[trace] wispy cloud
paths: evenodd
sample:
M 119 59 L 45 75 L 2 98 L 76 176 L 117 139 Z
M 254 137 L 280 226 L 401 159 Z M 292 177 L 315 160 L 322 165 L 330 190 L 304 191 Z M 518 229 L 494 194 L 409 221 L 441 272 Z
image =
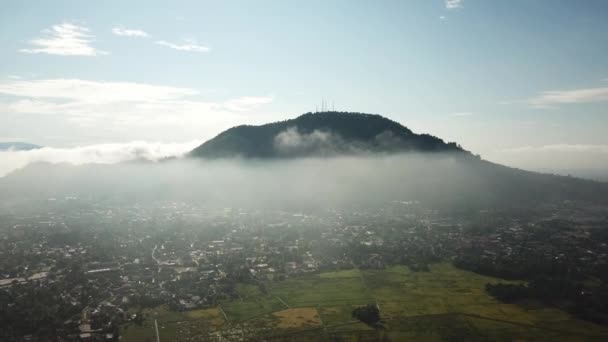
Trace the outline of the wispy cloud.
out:
M 245 111 L 273 101 L 273 97 L 245 96 L 218 102 L 205 102 L 186 100 L 187 97 L 200 94 L 196 89 L 127 82 L 104 82 L 76 79 L 44 79 L 40 80 L 18 80 L 0 83 L 0 94 L 15 96 L 25 99 L 13 103 L 18 112 L 52 113 L 51 107 L 68 109 L 72 106 L 78 107 L 100 105 L 114 105 L 122 103 L 137 103 L 141 106 L 165 104 L 176 105 L 180 103 L 192 104 L 197 103 L 204 104 L 208 107 L 221 108 L 236 111 Z
M 212 49 L 206 46 L 198 45 L 197 41 L 191 40 L 186 40 L 181 44 L 172 43 L 164 40 L 160 40 L 155 42 L 156 44 L 180 51 L 197 52 L 206 53 L 204 52 L 208 52 Z
M 94 56 L 107 54 L 107 52 L 99 50 L 91 46 L 94 36 L 89 34 L 89 29 L 85 27 L 76 25 L 65 21 L 64 23 L 56 25 L 42 31 L 44 37 L 31 40 L 28 42 L 35 47 L 20 49 L 20 52 L 37 54 L 38 53 L 66 56 Z
M 448 9 L 453 9 L 462 8 L 463 6 L 464 0 L 445 0 L 445 7 Z
M 504 152 L 515 153 L 528 153 L 543 152 L 580 153 L 588 153 L 590 152 L 595 153 L 608 154 L 608 145 L 580 144 L 550 144 L 552 145 L 532 146 L 524 146 L 520 147 L 503 149 Z
M 471 116 L 475 114 L 471 112 L 453 112 L 455 113 L 450 113 L 449 116 L 454 117 L 462 117 Z
M 243 120 L 242 113 L 274 101 L 271 97 L 246 96 L 214 101 L 205 101 L 200 99 L 201 94 L 197 89 L 128 82 L 105 82 L 75 79 L 43 79 L 41 80 L 14 80 L 0 83 L 0 95 L 4 95 L 0 100 L 0 117 L 4 114 L 24 114 L 49 115 L 44 120 L 55 122 L 64 122 L 74 127 L 94 127 L 111 133 L 139 131 L 146 134 L 153 132 L 165 132 L 169 129 L 195 131 L 196 127 L 208 129 L 225 129 L 227 125 L 235 124 Z M 141 127 L 146 127 L 149 131 L 144 132 Z
M 75 79 L 42 79 L 40 80 L 24 80 L 0 83 L 0 93 L 20 97 L 28 97 L 33 99 L 52 98 L 76 101 L 80 103 L 99 104 L 120 102 L 158 101 L 174 99 L 185 96 L 199 94 L 196 90 L 185 88 L 162 86 L 141 83 L 121 82 L 103 82 Z
M 440 18 L 438 19 L 442 20 L 446 20 L 447 19 L 446 16 L 442 16 L 444 15 L 438 17 Z
M 183 155 L 191 150 L 201 144 L 201 141 L 192 141 L 181 143 L 169 143 L 138 141 L 123 143 L 101 144 L 80 146 L 68 148 L 61 148 L 45 147 L 38 149 L 26 151 L 0 151 L 0 177 L 29 164 L 37 162 L 62 163 L 67 163 L 78 165 L 93 163 L 100 164 L 110 164 L 139 159 L 157 161 L 164 158 Z
M 608 87 L 601 87 L 599 88 L 592 88 L 568 90 L 564 90 L 546 91 L 542 92 L 535 97 L 528 100 L 528 104 L 536 108 L 550 108 L 565 104 L 587 103 L 608 101 Z
M 120 36 L 133 37 L 140 38 L 144 38 L 148 37 L 148 33 L 142 30 L 138 29 L 129 29 L 119 26 L 112 28 L 112 32 L 116 35 Z

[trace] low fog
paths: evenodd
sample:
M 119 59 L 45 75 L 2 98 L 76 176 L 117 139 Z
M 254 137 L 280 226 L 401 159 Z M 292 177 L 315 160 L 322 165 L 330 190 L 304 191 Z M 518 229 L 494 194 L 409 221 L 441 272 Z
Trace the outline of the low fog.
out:
M 234 159 L 222 160 L 189 159 L 184 158 L 154 162 L 135 161 L 110 165 L 89 164 L 80 166 L 42 163 L 34 164 L 0 179 L 0 199 L 6 204 L 20 200 L 74 197 L 81 199 L 139 202 L 156 201 L 191 201 L 211 206 L 230 207 L 254 207 L 274 209 L 295 209 L 300 210 L 357 205 L 371 206 L 384 204 L 391 201 L 421 201 L 437 206 L 466 210 L 508 205 L 513 206 L 535 205 L 563 199 L 606 200 L 606 185 L 572 178 L 537 174 L 500 166 L 460 153 L 437 153 L 407 154 L 348 157 L 253 160 Z
M 188 152 L 201 143 L 198 141 L 194 141 L 183 143 L 162 143 L 139 141 L 132 141 L 134 142 L 122 143 L 100 144 L 61 148 L 47 147 L 37 149 L 21 151 L 15 150 L 0 151 L 0 178 L 14 171 L 22 168 L 30 164 L 39 162 L 60 163 L 68 163 L 76 165 L 89 164 L 87 163 L 109 164 L 138 159 L 142 159 L 155 161 L 174 156 L 178 156 Z

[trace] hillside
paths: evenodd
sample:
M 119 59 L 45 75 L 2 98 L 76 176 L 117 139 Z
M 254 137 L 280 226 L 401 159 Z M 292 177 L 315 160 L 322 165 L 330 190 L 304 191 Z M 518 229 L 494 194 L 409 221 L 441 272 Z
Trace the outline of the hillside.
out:
M 320 112 L 318 113 L 306 113 L 294 119 L 257 126 L 242 125 L 227 130 L 193 150 L 190 155 L 195 157 L 214 158 L 239 157 L 248 158 L 286 158 L 304 156 L 322 156 L 349 155 L 367 153 L 390 153 L 410 151 L 429 152 L 463 151 L 456 143 L 447 143 L 436 137 L 426 134 L 416 134 L 402 125 L 379 115 L 341 112 Z
M 305 113 L 294 119 L 257 126 L 238 126 L 227 130 L 192 151 L 189 156 L 213 159 L 235 157 L 269 159 L 328 156 L 351 156 L 356 155 L 377 156 L 402 152 L 417 152 L 423 158 L 403 165 L 402 169 L 394 171 L 400 174 L 392 184 L 381 190 L 381 186 L 371 187 L 386 192 L 395 191 L 394 196 L 406 193 L 421 198 L 433 198 L 433 201 L 458 202 L 479 205 L 493 205 L 540 204 L 547 201 L 577 200 L 608 203 L 608 184 L 561 176 L 525 171 L 485 161 L 464 150 L 457 143 L 447 143 L 439 138 L 426 134 L 416 134 L 403 125 L 379 115 L 336 112 Z M 383 165 L 379 165 L 368 175 L 387 173 Z M 407 189 L 397 190 L 403 184 L 412 184 Z
M 227 130 L 192 151 L 187 158 L 176 158 L 157 163 L 137 161 L 112 165 L 93 165 L 33 164 L 0 180 L 0 199 L 10 200 L 22 197 L 89 196 L 111 197 L 134 196 L 142 200 L 168 197 L 177 199 L 198 200 L 224 206 L 309 207 L 329 207 L 354 204 L 372 206 L 392 201 L 420 200 L 436 207 L 467 209 L 482 208 L 526 208 L 569 200 L 590 203 L 608 203 L 608 183 L 526 171 L 488 162 L 464 150 L 455 143 L 447 143 L 433 136 L 414 133 L 400 124 L 377 115 L 350 113 L 325 112 L 305 114 L 295 119 L 258 126 L 240 126 Z

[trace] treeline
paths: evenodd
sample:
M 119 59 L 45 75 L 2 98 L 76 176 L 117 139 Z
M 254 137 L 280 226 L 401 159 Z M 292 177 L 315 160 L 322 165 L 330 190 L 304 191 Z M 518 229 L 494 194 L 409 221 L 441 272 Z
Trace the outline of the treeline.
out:
M 488 293 L 500 301 L 507 303 L 514 303 L 525 300 L 537 300 L 548 305 L 557 305 L 566 309 L 569 313 L 578 318 L 600 324 L 608 324 L 608 286 L 604 285 L 597 287 L 592 290 L 586 290 L 582 283 L 570 281 L 562 278 L 539 277 L 529 281 L 527 285 L 521 284 L 510 284 L 502 283 L 494 284 L 488 283 L 485 288 Z
M 518 259 L 514 258 L 501 258 L 493 259 L 480 257 L 479 252 L 474 252 L 476 255 L 466 254 L 460 255 L 453 260 L 453 264 L 459 268 L 480 274 L 509 280 L 530 279 L 540 274 L 544 275 L 557 277 L 566 273 L 572 278 L 581 279 L 582 275 L 575 268 L 571 267 L 565 262 L 557 262 L 554 260 L 549 260 L 542 258 L 522 258 Z
M 525 263 L 506 260 L 491 261 L 482 259 L 466 258 L 457 258 L 453 261 L 455 266 L 481 274 L 506 279 L 520 279 L 527 280 L 527 285 L 502 284 L 486 284 L 486 291 L 492 296 L 505 303 L 513 303 L 523 300 L 533 299 L 549 305 L 557 305 L 566 310 L 577 318 L 602 324 L 608 324 L 608 287 L 604 281 L 599 285 L 584 285 L 585 278 L 582 274 L 572 271 L 564 264 L 550 263 L 540 259 L 534 260 Z

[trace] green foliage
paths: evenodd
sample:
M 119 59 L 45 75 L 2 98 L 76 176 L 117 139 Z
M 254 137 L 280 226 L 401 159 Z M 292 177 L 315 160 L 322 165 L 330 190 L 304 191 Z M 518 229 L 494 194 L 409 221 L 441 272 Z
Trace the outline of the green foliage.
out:
M 260 158 L 269 158 L 292 157 L 306 155 L 351 154 L 355 152 L 388 152 L 411 151 L 463 151 L 460 147 L 453 143 L 447 143 L 436 137 L 425 134 L 419 135 L 398 123 L 378 115 L 341 112 L 321 112 L 319 113 L 306 113 L 294 119 L 257 126 L 238 126 L 225 131 L 192 151 L 191 155 L 196 157 L 215 158 L 231 157 Z M 306 136 L 316 131 L 324 133 L 322 144 L 311 144 L 305 149 L 291 150 L 287 152 L 277 149 L 275 138 L 281 133 L 290 129 L 295 129 L 299 135 Z
M 489 283 L 484 287 L 489 294 L 503 302 L 512 303 L 529 297 L 529 289 L 525 285 L 517 284 L 493 284 Z
M 258 285 L 238 283 L 235 287 L 240 297 L 220 304 L 230 320 L 230 324 L 213 328 L 213 320 L 224 320 L 219 311 L 210 316 L 146 309 L 146 320 L 141 327 L 130 325 L 124 332 L 126 341 L 143 341 L 154 336 L 153 319 L 157 317 L 161 331 L 161 340 L 175 340 L 170 323 L 183 328 L 177 332 L 178 340 L 187 340 L 187 336 L 196 336 L 200 341 L 202 334 L 187 323 L 206 327 L 205 334 L 211 340 L 230 340 L 229 336 L 241 336 L 245 333 L 248 340 L 289 341 L 346 340 L 381 340 L 385 336 L 394 341 L 409 340 L 491 340 L 508 341 L 518 339 L 555 341 L 565 336 L 575 340 L 605 340 L 607 330 L 601 326 L 574 319 L 566 313 L 553 307 L 525 308 L 519 305 L 502 303 L 492 298 L 484 289 L 486 283 L 494 284 L 501 280 L 457 269 L 449 263 L 429 264 L 430 272 L 415 272 L 404 266 L 395 266 L 374 270 L 352 270 L 312 274 L 266 283 L 268 295 L 262 295 Z M 321 318 L 322 330 L 316 327 L 280 328 L 274 312 L 285 311 L 285 306 L 277 297 L 281 298 L 291 307 L 316 308 Z M 501 283 L 508 289 L 524 287 L 521 282 L 506 282 Z M 589 309 L 577 308 L 587 314 L 594 314 Z M 381 320 L 383 329 L 374 329 Z M 347 298 L 361 298 L 352 301 Z
M 374 325 L 380 321 L 380 313 L 377 305 L 373 304 L 368 304 L 368 305 L 360 307 L 355 308 L 352 312 L 352 316 L 357 319 L 369 325 Z

